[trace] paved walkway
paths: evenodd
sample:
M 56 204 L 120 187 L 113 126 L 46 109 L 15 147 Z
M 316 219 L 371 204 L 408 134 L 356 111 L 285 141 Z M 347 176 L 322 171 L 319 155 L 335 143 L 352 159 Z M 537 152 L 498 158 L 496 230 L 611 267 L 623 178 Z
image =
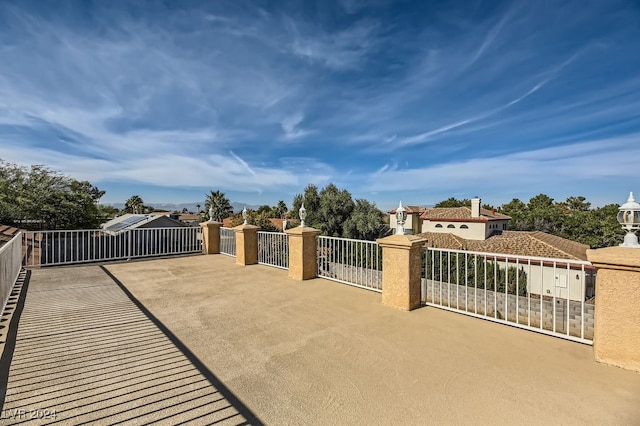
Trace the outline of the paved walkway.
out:
M 56 411 L 56 421 L 71 424 L 159 423 L 172 424 L 252 423 L 283 424 L 491 424 L 640 425 L 640 374 L 595 363 L 590 347 L 433 308 L 424 308 L 408 313 L 381 306 L 379 294 L 320 279 L 303 282 L 288 280 L 286 271 L 259 265 L 238 267 L 230 257 L 216 255 L 134 262 L 114 265 L 35 270 L 31 276 L 16 338 L 3 415 L 20 410 L 35 414 Z

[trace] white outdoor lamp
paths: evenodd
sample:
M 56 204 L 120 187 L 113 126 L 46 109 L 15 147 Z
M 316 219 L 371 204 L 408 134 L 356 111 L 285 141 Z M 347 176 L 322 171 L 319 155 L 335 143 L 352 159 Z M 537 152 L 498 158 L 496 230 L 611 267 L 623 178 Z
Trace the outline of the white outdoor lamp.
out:
M 304 203 L 302 203 L 301 207 L 299 210 L 299 216 L 301 221 L 300 226 L 303 227 L 305 226 L 306 210 L 304 206 Z
M 617 216 L 617 220 L 621 224 L 623 229 L 627 231 L 627 233 L 624 238 L 624 242 L 620 245 L 621 247 L 640 248 L 640 244 L 638 242 L 638 238 L 635 233 L 635 230 L 640 229 L 640 204 L 636 202 L 633 196 L 633 192 L 631 192 L 626 203 L 619 207 L 619 212 Z
M 242 211 L 242 216 L 244 220 L 243 225 L 247 225 L 248 224 L 247 220 L 248 216 L 248 212 L 245 206 Z
M 404 230 L 404 225 L 407 217 L 407 213 L 405 208 L 402 205 L 402 204 L 401 200 L 399 206 L 396 210 L 395 216 L 396 216 L 397 225 L 396 234 L 403 235 L 404 235 L 405 231 Z
M 212 222 L 213 220 L 213 209 L 211 206 L 208 210 L 209 218 L 209 222 Z

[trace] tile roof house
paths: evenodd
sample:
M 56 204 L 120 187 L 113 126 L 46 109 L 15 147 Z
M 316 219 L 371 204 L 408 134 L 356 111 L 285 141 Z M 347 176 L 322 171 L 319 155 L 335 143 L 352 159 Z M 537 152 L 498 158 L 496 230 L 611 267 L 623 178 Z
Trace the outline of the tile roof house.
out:
M 471 202 L 471 207 L 433 208 L 410 206 L 406 207 L 407 213 L 407 218 L 404 228 L 414 234 L 425 232 L 447 232 L 466 239 L 483 240 L 498 230 L 506 230 L 510 217 L 492 210 L 482 209 L 480 198 L 473 198 Z M 390 227 L 394 230 L 397 226 L 394 210 L 390 212 Z
M 478 252 L 494 254 L 561 259 L 576 261 L 587 261 L 586 251 L 590 246 L 539 231 L 508 231 L 507 227 L 511 217 L 492 210 L 482 209 L 480 198 L 473 198 L 471 207 L 437 208 L 412 207 L 405 226 L 410 232 L 426 239 L 426 246 L 435 248 Z M 578 271 L 569 271 L 550 266 L 544 270 L 545 280 L 531 277 L 529 291 L 533 293 L 548 295 L 555 293 L 558 297 L 566 297 L 566 291 L 570 292 L 570 299 L 579 300 L 592 295 L 595 277 L 593 268 L 588 266 Z M 582 286 L 567 286 L 567 280 L 573 280 L 585 283 L 585 296 L 582 295 Z M 396 224 L 395 211 L 391 211 L 390 226 L 395 230 Z M 556 283 L 555 288 L 549 283 Z M 541 285 L 542 280 L 547 284 Z

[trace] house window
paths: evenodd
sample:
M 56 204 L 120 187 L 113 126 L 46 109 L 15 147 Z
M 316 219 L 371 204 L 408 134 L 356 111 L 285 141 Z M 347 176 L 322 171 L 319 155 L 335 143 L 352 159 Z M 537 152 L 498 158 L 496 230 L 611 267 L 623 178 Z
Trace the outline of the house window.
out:
M 442 225 L 441 224 L 437 224 L 436 223 L 435 228 L 442 228 Z
M 464 224 L 459 227 L 462 229 L 469 229 L 469 227 L 465 224 Z
M 505 224 L 507 223 L 503 224 L 503 230 L 506 230 L 507 228 L 507 224 Z
M 447 227 L 447 228 L 452 229 L 456 228 L 455 227 L 453 224 L 449 224 Z

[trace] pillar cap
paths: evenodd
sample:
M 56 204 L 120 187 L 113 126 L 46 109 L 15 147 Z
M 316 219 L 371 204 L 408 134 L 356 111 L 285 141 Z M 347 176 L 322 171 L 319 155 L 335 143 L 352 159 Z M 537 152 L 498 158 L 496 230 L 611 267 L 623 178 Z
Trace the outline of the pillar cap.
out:
M 375 240 L 379 245 L 383 247 L 398 248 L 411 248 L 424 245 L 427 241 L 427 239 L 414 235 L 392 235 L 387 237 Z
M 310 235 L 319 235 L 322 231 L 311 227 L 305 226 L 299 226 L 294 228 L 288 229 L 284 231 L 286 234 L 294 236 L 299 235 L 303 236 Z
M 232 228 L 233 229 L 237 232 L 251 231 L 255 230 L 256 231 L 260 229 L 262 229 L 258 226 L 247 224 L 242 224 Z
M 617 246 L 598 249 L 588 249 L 586 254 L 589 261 L 598 268 L 629 270 L 640 271 L 640 250 L 633 248 L 629 248 Z
M 222 222 L 212 221 L 211 221 L 200 222 L 199 226 L 204 227 L 214 226 L 215 227 L 220 227 L 224 224 Z

